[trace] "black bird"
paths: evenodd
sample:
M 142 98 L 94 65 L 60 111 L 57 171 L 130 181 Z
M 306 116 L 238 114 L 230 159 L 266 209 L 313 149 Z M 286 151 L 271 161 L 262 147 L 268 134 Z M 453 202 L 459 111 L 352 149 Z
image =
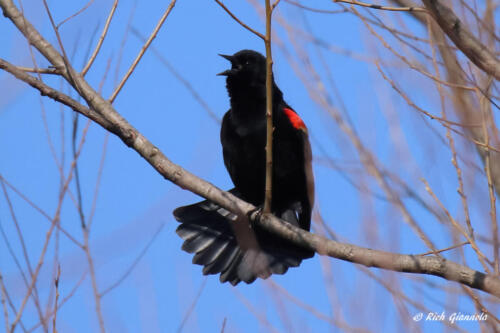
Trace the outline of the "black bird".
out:
M 185 240 L 182 249 L 190 253 L 195 253 L 193 263 L 203 265 L 203 274 L 220 274 L 220 281 L 235 285 L 241 281 L 252 283 L 257 277 L 266 278 L 273 274 L 284 274 L 289 268 L 298 266 L 302 260 L 313 256 L 314 252 L 297 246 L 256 226 L 250 226 L 246 223 L 239 223 L 236 215 L 207 200 L 191 205 L 177 208 L 173 213 L 176 219 L 181 223 L 176 233 Z M 230 99 L 231 108 L 224 116 L 220 134 L 225 165 L 235 186 L 231 193 L 258 207 L 262 207 L 264 201 L 265 173 L 266 117 L 266 58 L 259 53 L 251 50 L 243 50 L 231 56 L 220 55 L 231 62 L 231 69 L 218 74 L 227 77 L 226 86 Z M 282 92 L 275 83 L 273 78 L 273 156 L 272 213 L 290 223 L 309 232 L 314 196 L 314 182 L 311 164 L 311 149 L 305 124 L 293 109 L 284 101 Z

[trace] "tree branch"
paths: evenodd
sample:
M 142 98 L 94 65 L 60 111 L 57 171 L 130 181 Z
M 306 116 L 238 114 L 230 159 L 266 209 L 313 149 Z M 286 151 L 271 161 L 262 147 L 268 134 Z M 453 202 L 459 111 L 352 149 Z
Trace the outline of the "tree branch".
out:
M 421 0 L 424 4 L 441 28 L 454 43 L 473 63 L 484 71 L 498 80 L 500 80 L 500 61 L 492 54 L 490 50 L 477 39 L 465 26 L 449 7 L 442 4 L 440 0 Z
M 112 127 L 110 123 L 97 112 L 81 104 L 75 100 L 59 91 L 52 88 L 36 78 L 28 74 L 22 69 L 19 68 L 0 58 L 0 68 L 11 74 L 21 81 L 23 81 L 39 91 L 42 96 L 47 96 L 69 107 L 75 111 L 96 122 L 106 129 L 112 132 Z
M 271 215 L 264 213 L 258 222 L 268 230 L 285 238 L 299 245 L 315 251 L 319 254 L 363 265 L 369 267 L 375 267 L 400 272 L 424 274 L 438 276 L 451 281 L 455 281 L 467 286 L 487 292 L 500 298 L 500 279 L 492 275 L 488 275 L 471 269 L 467 267 L 445 259 L 440 257 L 433 256 L 431 257 L 399 254 L 365 248 L 350 244 L 337 242 L 318 235 L 310 233 L 304 230 L 283 222 Z
M 273 161 L 273 111 L 273 86 L 272 67 L 273 63 L 272 56 L 271 40 L 272 32 L 271 27 L 273 7 L 279 3 L 275 1 L 275 5 L 271 6 L 270 0 L 265 0 L 266 20 L 265 18 L 266 26 L 266 32 L 264 41 L 266 53 L 266 143 L 265 150 L 266 154 L 265 175 L 265 182 L 264 205 L 263 209 L 264 213 L 271 213 L 272 199 Z
M 118 0 L 115 0 L 113 4 L 111 9 L 100 37 L 99 38 L 97 45 L 94 51 L 81 73 L 82 76 L 85 76 L 92 65 L 99 52 L 105 38 L 110 25 L 112 19 L 118 4 Z
M 331 0 L 335 3 L 343 3 L 360 6 L 365 7 L 372 9 L 391 11 L 399 11 L 418 12 L 422 12 L 426 13 L 428 11 L 425 9 L 417 6 L 397 7 L 393 7 L 385 6 L 374 4 L 366 3 L 354 0 Z
M 262 39 L 265 40 L 265 36 L 259 32 L 253 29 L 244 23 L 235 16 L 223 3 L 218 0 L 215 0 L 215 2 L 225 10 L 233 19 L 243 27 L 256 35 Z
M 175 5 L 176 0 L 172 0 L 167 8 L 164 12 L 148 39 L 142 47 L 137 56 L 130 67 L 125 75 L 122 79 L 118 86 L 112 94 L 109 99 L 110 103 L 113 103 L 117 96 L 120 91 L 136 67 L 149 46 L 155 38 L 166 19 L 169 15 Z

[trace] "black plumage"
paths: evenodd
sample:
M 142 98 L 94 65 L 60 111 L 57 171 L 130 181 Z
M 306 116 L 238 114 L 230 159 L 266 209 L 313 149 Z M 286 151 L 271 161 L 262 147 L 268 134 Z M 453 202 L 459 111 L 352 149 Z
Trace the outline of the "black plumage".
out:
M 229 282 L 234 285 L 241 281 L 251 284 L 257 277 L 266 278 L 273 274 L 284 274 L 289 268 L 298 266 L 302 260 L 313 256 L 314 252 L 297 246 L 257 226 L 251 227 L 245 222 L 240 221 L 237 216 L 209 201 L 204 201 L 191 205 L 177 208 L 173 214 L 181 224 L 176 231 L 184 239 L 183 250 L 194 254 L 193 263 L 203 265 L 203 274 L 220 274 L 220 282 Z M 230 99 L 231 108 L 224 116 L 221 129 L 221 140 L 225 165 L 235 186 L 232 193 L 256 206 L 262 206 L 264 199 L 265 171 L 266 119 L 265 57 L 255 51 L 243 50 L 231 56 L 221 55 L 231 62 L 231 68 L 219 74 L 227 76 L 226 86 Z M 301 229 L 309 230 L 314 197 L 314 183 L 311 165 L 311 150 L 306 127 L 301 119 L 284 100 L 282 92 L 273 81 L 273 182 L 272 213 Z

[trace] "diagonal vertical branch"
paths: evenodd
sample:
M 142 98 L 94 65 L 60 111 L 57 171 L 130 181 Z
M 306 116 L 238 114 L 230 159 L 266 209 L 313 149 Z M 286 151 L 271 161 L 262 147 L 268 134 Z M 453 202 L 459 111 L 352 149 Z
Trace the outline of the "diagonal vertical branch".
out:
M 107 19 L 102 33 L 100 37 L 99 38 L 97 45 L 94 51 L 89 60 L 80 74 L 84 77 L 85 76 L 92 65 L 98 54 L 102 45 L 112 19 L 118 4 L 118 0 L 115 0 L 113 4 L 110 12 Z
M 132 73 L 135 69 L 139 62 L 149 46 L 155 38 L 166 19 L 169 15 L 175 5 L 176 0 L 172 0 L 160 19 L 150 36 L 146 42 L 141 49 L 139 53 L 134 61 L 125 75 L 122 79 L 118 86 L 109 98 L 109 102 L 113 103 L 117 96 Z
M 222 8 L 238 23 L 243 27 L 249 31 L 253 33 L 257 36 L 263 40 L 265 40 L 265 35 L 261 34 L 261 33 L 255 30 L 243 22 L 225 6 L 221 1 L 217 0 L 214 1 Z
M 30 261 L 26 244 L 16 215 L 14 209 L 13 205 L 11 201 L 5 185 L 3 181 L 0 181 L 0 184 L 3 191 L 8 208 L 18 236 L 26 266 L 30 277 L 34 275 L 33 274 L 32 265 Z M 46 329 L 46 324 L 43 318 L 37 286 L 35 285 L 31 296 L 35 305 L 37 312 L 44 327 Z M 22 268 L 18 265 L 23 279 L 27 287 L 29 284 L 23 272 Z M 3 229 L 1 234 L 4 234 Z M 15 261 L 17 261 L 15 258 L 14 256 Z
M 275 8 L 279 4 L 280 0 L 276 0 L 272 5 L 269 0 L 266 0 L 265 4 L 266 8 L 266 30 L 265 34 L 260 33 L 244 23 L 234 14 L 219 0 L 214 1 L 225 10 L 237 23 L 263 40 L 265 44 L 266 54 L 266 144 L 265 148 L 266 152 L 266 157 L 265 174 L 266 172 L 265 182 L 264 205 L 263 210 L 266 214 L 271 212 L 272 196 L 272 158 L 273 154 L 272 143 L 273 134 L 272 105 L 273 82 L 272 67 L 271 32 L 271 21 L 272 13 Z
M 266 149 L 266 171 L 265 190 L 264 213 L 271 213 L 272 195 L 272 181 L 273 159 L 273 137 L 272 90 L 273 81 L 272 72 L 272 67 L 273 61 L 272 61 L 271 38 L 271 24 L 272 10 L 270 0 L 265 0 L 266 16 L 266 29 L 264 42 L 266 51 Z
M 495 275 L 499 275 L 499 249 L 498 230 L 498 226 L 496 212 L 496 199 L 494 191 L 491 173 L 491 167 L 490 150 L 485 148 L 484 168 L 486 175 L 488 186 L 488 190 L 490 201 L 490 214 L 492 230 L 493 244 L 494 268 Z M 487 112 L 482 105 L 480 108 L 483 120 L 482 125 L 484 135 L 485 143 L 488 144 L 490 140 L 488 131 L 487 122 Z M 484 104 L 484 97 L 482 101 Z
M 61 272 L 60 265 L 58 265 L 57 275 L 54 282 L 56 294 L 55 298 L 54 307 L 54 313 L 52 325 L 53 327 L 53 333 L 57 333 L 56 325 L 57 319 L 57 312 L 59 296 L 60 296 L 59 290 L 60 274 Z
M 1 297 L 1 301 L 3 309 L 4 319 L 5 324 L 6 332 L 9 332 L 9 316 L 6 299 L 7 297 L 7 293 L 6 289 L 4 285 L 3 278 L 2 274 L 0 272 L 0 283 Z

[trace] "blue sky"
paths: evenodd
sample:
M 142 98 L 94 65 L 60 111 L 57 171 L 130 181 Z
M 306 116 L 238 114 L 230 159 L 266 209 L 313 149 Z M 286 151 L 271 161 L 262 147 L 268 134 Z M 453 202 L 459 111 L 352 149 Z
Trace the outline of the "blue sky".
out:
M 114 136 L 108 136 L 97 124 L 90 124 L 79 162 L 85 216 L 90 214 L 104 142 L 107 142 L 104 168 L 95 211 L 90 243 L 99 289 L 104 291 L 121 277 L 148 245 L 147 251 L 125 280 L 101 299 L 106 327 L 111 332 L 174 332 L 182 326 L 184 332 L 211 332 L 220 330 L 225 319 L 227 332 L 281 331 L 330 332 L 344 331 L 323 321 L 324 316 L 347 322 L 349 326 L 375 331 L 397 332 L 413 323 L 411 317 L 421 310 L 408 305 L 408 313 L 400 316 L 390 293 L 352 264 L 316 256 L 282 276 L 272 276 L 272 282 L 258 281 L 251 285 L 220 284 L 217 276 L 202 277 L 200 266 L 191 265 L 191 256 L 181 250 L 181 241 L 174 232 L 177 224 L 170 212 L 176 207 L 200 200 L 196 196 L 164 180 L 152 167 Z M 321 51 L 341 97 L 331 103 L 339 109 L 343 103 L 365 145 L 375 153 L 380 163 L 414 185 L 413 190 L 425 197 L 424 185 L 417 180 L 423 175 L 453 214 L 460 216 L 461 208 L 449 149 L 436 143 L 435 129 L 443 136 L 445 131 L 434 123 L 426 128 L 423 118 L 395 93 L 369 61 L 358 60 L 357 56 L 369 58 L 379 54 L 392 65 L 392 75 L 406 75 L 401 84 L 420 105 L 436 113 L 437 92 L 419 75 L 404 67 L 383 49 L 357 18 L 350 14 L 325 15 L 301 12 L 284 1 L 276 12 L 301 30 L 305 27 L 338 50 Z M 384 193 L 363 169 L 353 146 L 325 110 L 317 104 L 279 44 L 283 43 L 288 51 L 295 42 L 311 55 L 311 61 L 326 82 L 327 72 L 313 44 L 291 39 L 282 27 L 275 23 L 274 74 L 287 102 L 302 116 L 314 138 L 313 145 L 317 206 L 326 222 L 342 240 L 363 246 L 405 253 L 422 253 L 428 250 L 408 226 L 394 205 L 358 190 L 351 182 L 370 187 L 378 197 Z M 116 110 L 172 160 L 189 171 L 225 190 L 233 186 L 223 166 L 219 136 L 219 125 L 150 48 L 113 104 Z M 51 215 L 56 211 L 60 175 L 48 143 L 42 112 L 59 160 L 66 153 L 65 172 L 69 170 L 72 113 L 0 71 L 0 87 L 5 91 L 0 101 L 0 175 Z M 264 52 L 263 42 L 233 21 L 215 2 L 179 1 L 152 45 L 193 88 L 220 120 L 229 107 L 224 79 L 215 74 L 227 68 L 227 61 L 216 54 L 231 54 L 245 48 Z M 131 30 L 121 51 L 122 42 L 129 20 L 133 29 L 148 37 L 168 3 L 121 1 L 102 50 L 86 78 L 97 89 L 111 59 L 102 94 L 109 96 L 144 43 Z M 370 270 L 374 274 L 433 311 L 475 313 L 475 309 L 462 297 L 456 299 L 431 285 L 457 287 L 454 283 L 444 283 L 441 279 Z M 100 33 L 112 1 L 95 1 L 86 11 L 59 28 L 66 51 L 73 56 L 74 67 L 82 69 L 89 47 Z M 52 241 L 37 285 L 41 298 L 46 301 L 51 289 L 55 243 L 59 246 L 61 272 L 60 297 L 66 297 L 88 267 L 84 253 L 62 234 Z M 93 332 L 99 330 L 89 276 L 57 314 L 59 332 Z M 36 263 L 50 223 L 12 191 L 7 190 L 21 227 L 32 263 Z M 0 56 L 17 65 L 32 66 L 27 45 L 9 21 L 0 19 L 0 44 L 9 46 L 0 50 Z M 440 249 L 453 243 L 446 226 L 412 200 L 403 199 L 414 216 Z M 5 242 L 0 241 L 0 270 L 16 304 L 24 297 L 25 287 Z M 487 218 L 485 179 L 470 172 L 467 184 L 473 207 L 471 213 L 473 220 Z M 51 43 L 56 41 L 41 2 L 23 3 L 28 17 Z M 0 222 L 16 254 L 22 254 L 5 196 L 0 195 Z M 61 225 L 79 240 L 83 239 L 76 208 L 68 196 L 62 210 Z M 226 3 L 246 23 L 263 33 L 263 21 L 250 2 Z M 57 23 L 83 6 L 86 1 L 54 2 L 48 2 Z M 31 328 L 38 318 L 33 303 L 29 303 L 22 321 Z M 274 283 L 322 315 L 314 315 L 287 298 Z M 427 331 L 442 329 L 442 324 L 426 322 L 415 326 Z M 61 87 L 61 79 L 44 75 L 45 82 L 54 87 Z M 314 1 L 315 7 L 339 9 L 334 3 Z M 412 19 L 403 19 L 414 31 L 427 37 Z M 349 171 L 340 172 L 327 166 L 327 158 Z M 480 266 L 467 249 L 470 267 L 481 270 Z M 200 297 L 185 323 L 181 324 L 201 289 Z M 88 120 L 79 117 L 79 139 Z M 373 13 L 397 21 L 397 13 Z M 478 164 L 470 149 L 460 152 Z M 465 329 L 478 329 L 477 323 L 459 325 Z M 458 261 L 456 252 L 447 257 Z M 475 230 L 486 233 L 479 224 Z M 325 88 L 333 92 L 333 84 Z

